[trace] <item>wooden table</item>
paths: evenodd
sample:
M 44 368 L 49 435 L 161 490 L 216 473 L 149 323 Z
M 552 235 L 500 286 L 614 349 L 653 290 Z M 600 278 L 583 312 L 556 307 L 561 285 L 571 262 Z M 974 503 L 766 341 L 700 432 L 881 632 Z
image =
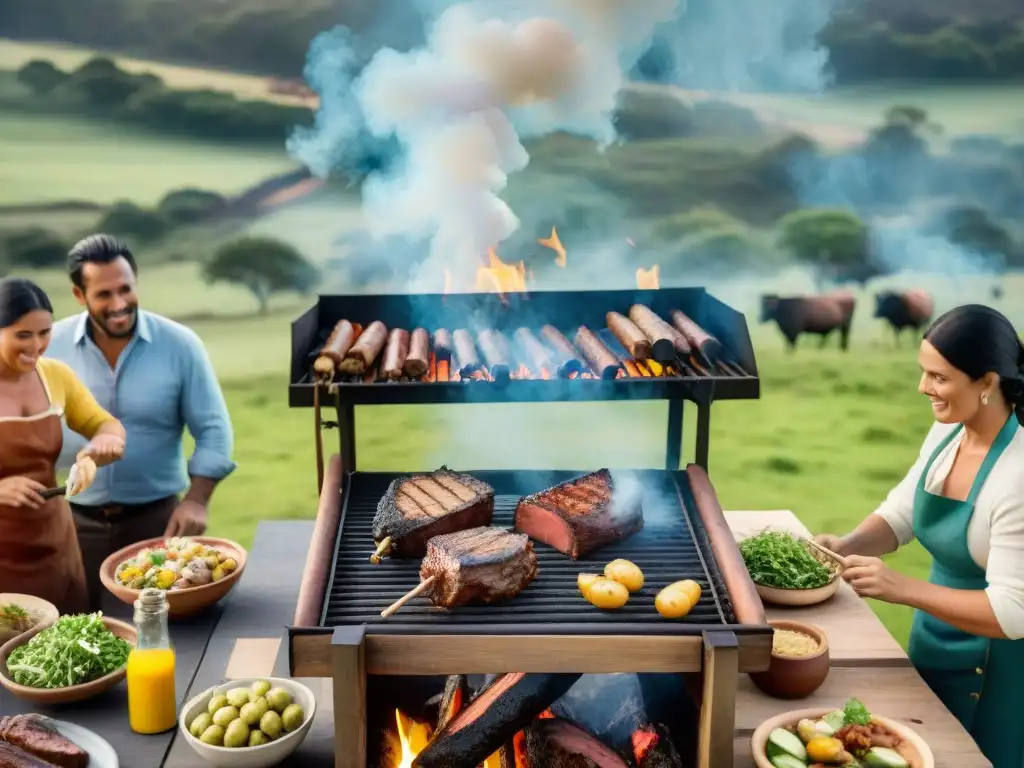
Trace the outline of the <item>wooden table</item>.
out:
M 870 708 L 910 726 L 929 743 L 935 754 L 937 768 L 986 768 L 991 764 L 983 758 L 966 732 L 938 700 L 913 669 L 903 651 L 866 604 L 846 586 L 827 604 L 800 609 L 769 609 L 769 618 L 795 616 L 827 629 L 833 649 L 833 668 L 824 686 L 810 698 L 796 702 L 779 701 L 761 694 L 743 674 L 737 692 L 735 767 L 751 768 L 750 738 L 756 726 L 776 713 L 803 707 L 840 708 L 850 696 L 858 696 Z M 287 649 L 281 637 L 293 614 L 304 560 L 314 525 L 310 522 L 261 522 L 246 571 L 233 592 L 187 695 L 193 696 L 210 686 L 234 678 L 271 675 L 287 676 Z M 312 730 L 297 754 L 284 765 L 306 768 L 329 768 L 334 765 L 333 740 L 332 684 L 330 680 L 301 680 L 317 694 L 318 707 Z M 770 527 L 807 533 L 792 512 L 726 512 L 729 523 L 739 535 Z M 181 737 L 176 737 L 163 768 L 195 768 L 198 759 Z

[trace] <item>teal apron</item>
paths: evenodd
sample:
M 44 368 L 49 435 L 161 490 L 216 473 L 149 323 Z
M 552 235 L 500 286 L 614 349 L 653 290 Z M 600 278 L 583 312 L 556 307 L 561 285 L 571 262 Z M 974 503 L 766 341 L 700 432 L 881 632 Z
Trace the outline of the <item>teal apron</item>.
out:
M 965 633 L 923 611 L 916 611 L 909 642 L 909 656 L 917 670 L 943 703 L 970 733 L 987 759 L 997 768 L 1022 768 L 1024 764 L 1024 640 L 990 639 Z M 965 590 L 983 590 L 987 587 L 986 572 L 975 563 L 968 549 L 967 532 L 977 498 L 993 467 L 1018 430 L 1018 420 L 1012 414 L 996 438 L 981 466 L 966 501 L 958 501 L 926 491 L 927 476 L 935 460 L 963 429 L 962 425 L 953 430 L 934 451 L 925 467 L 915 493 L 913 512 L 913 528 L 915 535 L 933 559 L 929 581 L 936 585 Z

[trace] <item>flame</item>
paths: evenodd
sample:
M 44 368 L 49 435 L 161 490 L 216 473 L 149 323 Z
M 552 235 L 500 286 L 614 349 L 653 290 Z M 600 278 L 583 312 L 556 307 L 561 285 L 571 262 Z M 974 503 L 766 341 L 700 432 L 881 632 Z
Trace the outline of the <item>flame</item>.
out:
M 657 744 L 659 740 L 659 736 L 656 731 L 650 728 L 640 728 L 631 735 L 631 743 L 635 760 L 639 763 L 644 759 Z
M 395 715 L 401 750 L 401 760 L 395 768 L 412 768 L 414 760 L 429 743 L 431 735 L 431 729 L 429 725 L 417 722 L 396 708 Z
M 659 265 L 655 264 L 649 269 L 638 268 L 636 272 L 637 289 L 659 289 Z
M 517 264 L 507 264 L 500 259 L 495 249 L 491 247 L 488 251 L 488 265 L 478 268 L 476 276 L 476 291 L 498 293 L 505 302 L 505 294 L 512 292 L 526 292 L 526 270 L 525 263 L 521 261 Z
M 555 251 L 556 255 L 555 264 L 559 267 L 565 268 L 567 264 L 567 252 L 560 240 L 556 228 L 552 227 L 551 237 L 547 238 L 542 238 L 537 240 L 538 244 L 549 248 Z

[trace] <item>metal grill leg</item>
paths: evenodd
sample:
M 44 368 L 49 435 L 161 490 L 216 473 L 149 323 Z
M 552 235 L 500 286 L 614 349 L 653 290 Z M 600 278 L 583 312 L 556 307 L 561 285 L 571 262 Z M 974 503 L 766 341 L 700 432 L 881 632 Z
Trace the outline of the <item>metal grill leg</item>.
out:
M 334 741 L 335 768 L 366 768 L 367 750 L 367 726 L 365 644 L 365 626 L 334 628 L 331 646 L 333 674 Z
M 666 456 L 666 462 L 665 467 L 667 471 L 679 471 L 681 464 L 681 450 L 684 410 L 684 401 L 680 398 L 669 399 L 667 431 Z
M 738 682 L 738 640 L 733 632 L 703 632 L 704 647 L 702 695 L 698 742 L 698 768 L 733 768 L 734 764 L 736 686 Z
M 353 472 L 357 469 L 356 458 L 355 427 L 354 405 L 350 402 L 343 402 L 339 401 L 337 407 L 340 450 L 343 465 L 346 472 Z
M 697 418 L 695 463 L 707 471 L 708 467 L 710 430 L 710 416 L 711 402 L 701 402 L 697 404 Z

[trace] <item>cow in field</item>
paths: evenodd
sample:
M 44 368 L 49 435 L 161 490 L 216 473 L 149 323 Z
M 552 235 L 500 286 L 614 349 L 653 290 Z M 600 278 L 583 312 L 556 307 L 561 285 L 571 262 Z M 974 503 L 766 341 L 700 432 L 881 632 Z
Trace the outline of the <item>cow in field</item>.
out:
M 886 291 L 876 295 L 876 306 L 874 317 L 887 321 L 894 331 L 897 344 L 900 339 L 903 329 L 910 328 L 919 333 L 930 323 L 934 313 L 934 302 L 932 296 L 925 290 L 915 290 L 905 291 Z
M 843 350 L 848 350 L 850 327 L 856 304 L 855 297 L 846 291 L 820 295 L 788 297 L 773 295 L 762 295 L 760 323 L 776 321 L 791 350 L 795 350 L 799 336 L 804 333 L 821 336 L 820 347 L 824 347 L 832 332 L 839 330 L 840 346 Z

